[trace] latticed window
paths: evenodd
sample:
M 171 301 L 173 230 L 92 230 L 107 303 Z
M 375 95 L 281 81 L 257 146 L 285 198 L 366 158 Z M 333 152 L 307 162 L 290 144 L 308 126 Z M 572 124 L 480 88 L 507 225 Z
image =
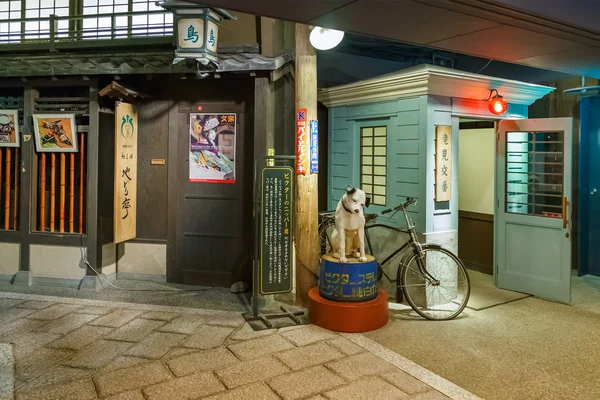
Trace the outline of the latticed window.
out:
M 361 165 L 360 163 L 361 179 L 361 188 L 366 194 L 371 196 L 372 204 L 386 206 L 386 192 L 387 178 L 386 174 L 387 156 L 387 127 L 383 126 L 378 127 L 365 127 L 361 128 L 360 135 Z

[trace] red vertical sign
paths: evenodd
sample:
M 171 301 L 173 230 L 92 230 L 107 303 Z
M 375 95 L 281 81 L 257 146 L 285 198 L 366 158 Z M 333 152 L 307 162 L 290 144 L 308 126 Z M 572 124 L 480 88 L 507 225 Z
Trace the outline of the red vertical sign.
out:
M 306 107 L 301 109 L 297 109 L 297 117 L 296 126 L 297 130 L 296 145 L 296 173 L 299 174 L 305 175 L 307 171 L 308 160 L 307 157 L 307 121 L 306 119 L 307 115 L 307 111 Z

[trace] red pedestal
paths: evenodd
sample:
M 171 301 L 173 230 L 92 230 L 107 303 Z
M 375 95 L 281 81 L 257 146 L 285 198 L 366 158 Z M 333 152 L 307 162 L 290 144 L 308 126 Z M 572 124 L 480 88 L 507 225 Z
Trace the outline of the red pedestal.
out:
M 387 324 L 389 315 L 388 312 L 388 296 L 386 292 L 380 289 L 377 298 L 370 301 L 362 302 L 338 302 L 325 299 L 319 295 L 318 288 L 312 288 L 309 292 L 308 318 L 315 325 L 334 331 L 352 333 L 366 332 L 381 328 Z

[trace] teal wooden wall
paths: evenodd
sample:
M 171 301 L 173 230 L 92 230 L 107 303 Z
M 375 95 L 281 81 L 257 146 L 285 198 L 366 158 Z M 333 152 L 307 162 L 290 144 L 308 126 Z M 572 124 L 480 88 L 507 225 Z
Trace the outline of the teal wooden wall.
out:
M 348 184 L 360 186 L 360 147 L 359 142 L 360 128 L 364 126 L 387 126 L 387 206 L 371 206 L 366 212 L 379 212 L 386 208 L 394 206 L 405 200 L 407 196 L 419 198 L 419 203 L 411 211 L 411 215 L 417 226 L 417 231 L 424 232 L 425 228 L 426 159 L 425 154 L 427 146 L 427 96 L 417 97 L 351 106 L 329 108 L 329 151 L 327 196 L 329 209 L 334 209 Z M 388 222 L 398 226 L 405 226 L 401 214 L 396 214 L 391 221 L 381 218 L 379 222 Z

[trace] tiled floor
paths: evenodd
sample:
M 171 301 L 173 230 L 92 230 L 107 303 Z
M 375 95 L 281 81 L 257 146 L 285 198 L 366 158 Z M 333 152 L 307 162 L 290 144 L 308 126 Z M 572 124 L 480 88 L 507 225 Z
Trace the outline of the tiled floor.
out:
M 313 326 L 307 326 L 255 332 L 247 325 L 239 313 L 186 308 L 26 295 L 0 292 L 0 343 L 13 343 L 15 361 L 15 398 L 40 400 L 133 399 L 272 399 L 418 399 L 477 398 L 460 388 L 359 335 L 342 335 Z

